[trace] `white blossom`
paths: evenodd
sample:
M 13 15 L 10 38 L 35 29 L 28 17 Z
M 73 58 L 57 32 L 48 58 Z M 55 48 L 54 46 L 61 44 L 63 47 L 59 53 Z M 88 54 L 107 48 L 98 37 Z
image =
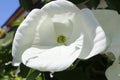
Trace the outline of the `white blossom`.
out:
M 70 2 L 66 0 L 56 0 L 58 1 L 53 1 L 47 4 L 42 8 L 40 9 L 36 9 L 32 10 L 26 18 L 22 23 L 17 30 L 13 43 L 12 53 L 13 59 L 13 65 L 18 66 L 21 62 L 27 66 L 41 71 L 48 71 L 52 72 L 61 71 L 66 69 L 71 66 L 74 61 L 78 58 L 83 59 L 87 59 L 92 57 L 96 55 L 105 50 L 106 46 L 106 37 L 104 32 L 102 28 L 99 23 L 98 23 L 91 10 L 87 9 L 87 8 L 79 10 L 75 5 Z

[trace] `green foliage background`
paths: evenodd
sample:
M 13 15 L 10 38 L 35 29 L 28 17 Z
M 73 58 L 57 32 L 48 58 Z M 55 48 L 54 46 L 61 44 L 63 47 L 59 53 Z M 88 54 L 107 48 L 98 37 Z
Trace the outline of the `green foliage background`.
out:
M 52 73 L 48 72 L 42 72 L 32 69 L 29 68 L 22 64 L 20 66 L 20 70 L 19 74 L 18 71 L 19 71 L 17 67 L 13 67 L 12 64 L 12 54 L 11 56 L 12 48 L 12 43 L 14 36 L 15 32 L 17 28 L 24 19 L 23 16 L 22 18 L 16 21 L 11 25 L 9 30 L 5 32 L 1 29 L 0 30 L 0 37 L 1 35 L 4 36 L 0 38 L 0 80 L 107 80 L 105 76 L 105 71 L 112 63 L 112 61 L 105 55 L 100 55 L 94 56 L 94 57 L 87 60 L 76 60 L 72 66 L 66 70 L 65 71 L 53 73 L 53 77 L 51 79 L 50 74 Z M 38 2 L 34 4 L 33 4 L 32 0 L 19 0 L 21 7 L 23 7 L 28 11 L 30 11 L 35 8 L 40 8 L 44 5 L 53 0 L 44 0 L 43 2 L 40 0 L 38 0 Z M 78 4 L 82 4 L 87 5 L 90 9 L 92 8 L 96 9 L 98 5 L 100 2 L 100 0 L 68 0 L 70 1 L 77 5 Z M 120 12 L 120 4 L 119 6 L 120 1 L 118 0 L 105 0 L 108 5 L 109 6 L 103 9 L 109 9 L 116 10 L 119 14 Z

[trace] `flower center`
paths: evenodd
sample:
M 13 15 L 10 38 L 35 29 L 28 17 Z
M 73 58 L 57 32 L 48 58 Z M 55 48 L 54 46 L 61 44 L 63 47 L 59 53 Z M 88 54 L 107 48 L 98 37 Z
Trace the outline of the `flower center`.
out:
M 66 36 L 62 35 L 58 35 L 57 38 L 57 43 L 64 43 L 65 45 L 66 40 Z

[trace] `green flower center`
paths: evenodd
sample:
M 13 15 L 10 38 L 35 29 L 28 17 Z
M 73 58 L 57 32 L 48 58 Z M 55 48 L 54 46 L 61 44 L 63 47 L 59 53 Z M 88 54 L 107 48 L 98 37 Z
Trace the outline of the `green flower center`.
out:
M 66 40 L 66 36 L 62 35 L 58 35 L 57 38 L 57 43 L 64 43 L 65 45 Z

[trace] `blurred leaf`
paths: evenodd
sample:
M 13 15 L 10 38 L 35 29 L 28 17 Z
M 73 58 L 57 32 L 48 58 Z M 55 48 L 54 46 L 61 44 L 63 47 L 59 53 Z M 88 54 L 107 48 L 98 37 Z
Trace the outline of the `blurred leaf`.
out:
M 84 2 L 89 1 L 87 0 L 68 0 L 75 4 L 83 3 Z
M 100 0 L 90 0 L 85 4 L 90 8 L 97 8 L 97 7 L 100 2 Z
M 30 74 L 29 74 L 26 80 L 35 80 L 33 79 L 37 78 L 38 75 L 40 77 L 39 73 L 40 75 L 40 72 L 36 70 L 35 70 Z M 38 78 L 40 79 L 42 78 Z
M 110 9 L 112 9 L 117 10 L 120 15 L 120 0 L 105 0 L 107 3 Z
M 1 28 L 0 29 L 0 39 L 5 37 L 5 36 L 7 32 L 5 29 Z
M 19 0 L 21 6 L 25 8 L 26 10 L 31 11 L 34 7 L 33 2 L 32 4 L 32 0 Z
M 19 77 L 15 77 L 15 78 L 10 79 L 12 80 L 27 80 L 25 78 Z
M 23 78 L 27 77 L 28 73 L 29 75 L 30 70 L 31 69 L 27 67 L 21 63 L 20 67 L 20 71 L 19 76 L 23 77 Z
M 4 74 L 4 70 L 5 66 L 2 64 L 0 64 L 0 76 L 3 76 Z
M 0 79 L 1 80 L 10 80 L 9 76 L 5 75 L 1 78 Z
M 21 17 L 21 18 L 14 22 L 13 22 L 11 26 L 12 26 L 16 27 L 17 25 L 17 27 L 21 24 L 24 19 L 24 17 Z
M 36 78 L 36 80 L 42 80 L 42 78 L 39 74 Z
M 34 80 L 36 78 L 40 79 L 40 77 L 39 73 L 41 72 L 38 71 L 33 69 L 29 69 L 31 68 L 24 66 L 26 65 L 21 64 L 20 67 L 20 73 L 17 75 L 22 77 L 25 78 L 27 79 L 25 80 Z M 37 77 L 38 75 L 39 75 L 39 77 Z
M 12 32 L 8 32 L 4 38 L 0 39 L 0 47 L 5 47 L 12 43 L 14 34 L 14 31 L 10 31 Z
M 45 0 L 45 3 L 47 3 L 51 1 L 52 0 Z

